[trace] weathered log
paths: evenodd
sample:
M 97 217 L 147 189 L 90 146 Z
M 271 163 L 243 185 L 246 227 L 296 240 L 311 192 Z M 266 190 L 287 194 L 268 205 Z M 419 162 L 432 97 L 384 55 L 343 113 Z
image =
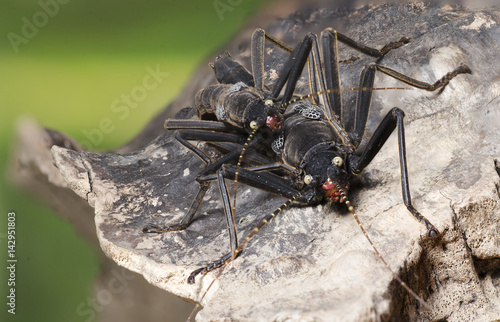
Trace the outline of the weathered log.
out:
M 410 43 L 387 54 L 380 63 L 424 81 L 433 82 L 462 63 L 471 67 L 473 75 L 459 75 L 440 93 L 427 93 L 416 89 L 404 91 L 377 91 L 372 104 L 367 138 L 390 107 L 398 106 L 406 112 L 405 126 L 410 182 L 414 205 L 442 232 L 437 238 L 426 237 L 424 228 L 411 217 L 402 203 L 396 137 L 392 136 L 370 165 L 355 181 L 350 198 L 368 233 L 389 264 L 433 309 L 428 310 L 406 293 L 379 261 L 354 221 L 344 207 L 296 207 L 286 211 L 260 231 L 214 285 L 203 302 L 198 320 L 329 320 L 333 317 L 343 321 L 378 320 L 492 320 L 500 318 L 500 198 L 499 194 L 500 156 L 500 66 L 497 55 L 500 50 L 500 10 L 472 10 L 451 6 L 438 7 L 418 4 L 368 6 L 355 10 L 324 9 L 303 11 L 263 27 L 272 34 L 290 44 L 296 44 L 308 32 L 318 32 L 327 27 L 332 27 L 367 45 L 377 48 L 402 36 L 413 37 Z M 201 168 L 202 162 L 177 143 L 170 132 L 165 132 L 149 143 L 140 140 L 116 153 L 96 153 L 78 150 L 75 146 L 54 146 L 51 150 L 54 162 L 68 186 L 94 208 L 98 240 L 105 254 L 122 266 L 143 275 L 150 283 L 188 300 L 197 301 L 216 275 L 213 271 L 190 285 L 185 281 L 191 271 L 218 258 L 229 250 L 229 242 L 217 189 L 211 187 L 200 208 L 196 221 L 186 230 L 158 235 L 141 233 L 145 223 L 177 223 L 191 203 L 198 186 L 193 178 Z M 238 202 L 237 218 L 239 237 L 247 235 L 264 215 L 276 209 L 285 200 L 241 185 Z M 359 55 L 359 60 L 341 67 L 342 83 L 349 87 L 356 86 L 361 67 L 375 60 L 340 44 L 341 59 Z M 247 32 L 244 39 L 239 38 L 227 47 L 235 58 L 248 66 L 250 39 Z M 266 69 L 268 81 L 272 82 L 286 54 L 269 46 Z M 387 77 L 376 78 L 376 87 L 401 86 L 394 80 Z M 354 93 L 345 93 L 344 108 L 353 107 Z M 300 84 L 302 91 L 308 92 L 304 81 Z

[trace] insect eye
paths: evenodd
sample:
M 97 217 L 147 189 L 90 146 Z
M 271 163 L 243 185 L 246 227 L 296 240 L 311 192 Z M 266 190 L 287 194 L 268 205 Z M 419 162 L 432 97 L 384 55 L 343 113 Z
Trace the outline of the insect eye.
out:
M 257 129 L 258 129 L 259 125 L 258 127 L 258 122 L 256 121 L 251 121 L 250 124 L 250 128 L 254 130 Z
M 306 185 L 308 185 L 313 181 L 313 177 L 310 175 L 306 175 L 303 180 Z
M 336 165 L 338 167 L 342 167 L 343 163 L 343 159 L 340 157 L 339 156 L 335 157 L 332 161 L 332 164 Z
M 269 107 L 273 107 L 274 106 L 274 102 L 270 99 L 268 99 L 264 101 L 264 104 Z

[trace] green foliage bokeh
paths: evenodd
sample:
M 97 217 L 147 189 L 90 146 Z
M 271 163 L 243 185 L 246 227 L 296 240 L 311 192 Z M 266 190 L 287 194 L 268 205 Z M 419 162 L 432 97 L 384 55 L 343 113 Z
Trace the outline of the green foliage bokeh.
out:
M 66 133 L 80 142 L 87 140 L 85 133 L 99 127 L 100 119 L 110 119 L 114 128 L 92 147 L 97 150 L 116 148 L 129 140 L 180 91 L 201 61 L 230 39 L 264 1 L 187 1 L 143 1 L 116 0 L 100 1 L 54 0 L 24 1 L 4 0 L 0 6 L 0 148 L 2 152 L 0 159 L 1 180 L 0 186 L 0 262 L 6 267 L 7 251 L 6 240 L 7 212 L 16 212 L 16 315 L 10 315 L 6 304 L 8 271 L 3 267 L 0 276 L 0 293 L 3 299 L 0 312 L 0 321 L 84 321 L 86 317 L 77 316 L 76 307 L 93 294 L 93 280 L 99 270 L 97 255 L 74 232 L 70 225 L 41 203 L 11 185 L 8 180 L 9 152 L 12 148 L 16 124 L 20 116 L 28 115 L 44 126 Z M 157 66 L 168 75 L 125 115 L 112 110 L 112 103 L 142 83 L 145 75 Z

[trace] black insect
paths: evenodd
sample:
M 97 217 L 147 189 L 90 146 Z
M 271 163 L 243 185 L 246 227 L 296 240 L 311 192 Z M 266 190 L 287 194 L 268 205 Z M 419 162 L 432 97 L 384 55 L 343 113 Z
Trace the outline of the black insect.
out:
M 412 206 L 408 181 L 403 117 L 405 112 L 396 107 L 391 109 L 379 125 L 363 150 L 358 149 L 364 134 L 371 102 L 375 73 L 379 71 L 411 86 L 430 91 L 444 87 L 455 75 L 472 72 L 463 64 L 434 83 L 430 84 L 412 78 L 380 64 L 373 63 L 364 67 L 360 75 L 355 112 L 343 114 L 337 51 L 337 40 L 365 54 L 375 57 L 381 57 L 391 50 L 409 42 L 408 37 L 389 43 L 379 50 L 364 46 L 331 29 L 324 30 L 320 37 L 321 46 L 315 34 L 309 34 L 292 50 L 288 60 L 284 65 L 272 90 L 267 91 L 263 81 L 263 46 L 266 39 L 289 51 L 288 46 L 258 28 L 252 37 L 252 58 L 253 76 L 227 55 L 217 59 L 213 67 L 219 84 L 202 90 L 196 95 L 195 106 L 201 121 L 183 120 L 167 120 L 165 124 L 166 129 L 177 130 L 176 139 L 199 156 L 208 166 L 197 175 L 200 188 L 192 206 L 180 224 L 172 226 L 161 226 L 150 224 L 144 228 L 145 232 L 162 232 L 183 229 L 190 224 L 210 181 L 217 180 L 220 188 L 230 235 L 231 251 L 220 259 L 203 268 L 196 270 L 190 275 L 188 282 L 192 283 L 197 274 L 203 274 L 228 263 L 241 252 L 244 244 L 264 225 L 283 209 L 295 201 L 315 205 L 325 200 L 329 202 L 344 202 L 359 223 L 353 208 L 347 198 L 350 178 L 360 173 L 374 158 L 393 131 L 397 126 L 403 200 L 409 212 L 427 228 L 427 234 L 432 237 L 438 234 L 437 229 Z M 238 243 L 235 222 L 224 178 L 235 179 L 248 185 L 288 198 L 287 202 L 264 219 L 242 243 Z M 308 60 L 311 92 L 318 92 L 321 99 L 310 102 L 292 98 L 296 84 Z M 189 140 L 230 143 L 234 150 L 226 149 L 224 156 L 214 162 L 201 150 L 191 144 Z M 245 149 L 250 159 L 247 166 L 239 166 Z M 382 258 L 367 236 L 376 253 Z M 278 96 L 284 87 L 284 96 Z M 425 303 L 408 288 L 416 298 Z M 225 145 L 219 145 L 222 151 Z M 396 274 L 398 280 L 406 287 Z
M 292 51 L 289 46 L 258 29 L 254 34 L 252 41 L 252 47 L 255 51 L 252 55 L 252 63 L 253 75 L 240 64 L 233 60 L 229 54 L 217 57 L 212 67 L 219 84 L 207 87 L 199 91 L 195 98 L 195 110 L 200 120 L 166 120 L 165 129 L 177 131 L 175 137 L 180 143 L 193 152 L 206 164 L 205 168 L 197 174 L 196 179 L 200 186 L 197 194 L 190 208 L 180 223 L 168 226 L 164 225 L 149 224 L 143 228 L 143 232 L 160 233 L 184 229 L 190 225 L 211 181 L 217 180 L 226 209 L 226 218 L 228 222 L 231 250 L 223 259 L 230 258 L 238 246 L 238 241 L 234 216 L 230 215 L 229 199 L 221 166 L 237 162 L 245 149 L 250 154 L 254 149 L 264 153 L 256 154 L 257 164 L 269 164 L 275 156 L 271 149 L 267 149 L 272 155 L 270 159 L 265 152 L 275 135 L 281 128 L 283 121 L 282 113 L 274 106 L 278 96 L 286 82 L 276 84 L 272 93 L 264 87 L 264 59 L 263 48 L 265 37 L 285 50 Z M 224 149 L 228 143 L 236 144 L 236 148 L 228 152 L 218 160 L 212 161 L 206 153 L 188 141 L 197 140 L 209 142 L 222 142 L 226 145 L 219 145 L 219 149 Z M 288 82 L 285 89 L 286 97 L 291 97 L 299 75 Z M 187 281 L 192 284 L 198 272 L 193 272 Z M 225 261 L 217 261 L 216 264 L 209 265 L 210 269 L 220 266 Z M 286 72 L 284 76 L 285 81 L 289 76 Z

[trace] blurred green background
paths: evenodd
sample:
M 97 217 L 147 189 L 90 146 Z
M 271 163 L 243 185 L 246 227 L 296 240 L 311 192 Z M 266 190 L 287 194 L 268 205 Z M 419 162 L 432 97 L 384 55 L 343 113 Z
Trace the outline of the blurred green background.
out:
M 44 205 L 13 187 L 7 180 L 7 167 L 16 121 L 20 115 L 31 115 L 42 125 L 68 134 L 80 142 L 87 140 L 83 131 L 95 129 L 103 118 L 111 119 L 116 129 L 106 134 L 93 148 L 100 150 L 116 148 L 133 138 L 146 123 L 178 94 L 200 62 L 222 46 L 258 9 L 265 1 L 167 1 L 93 0 L 81 1 L 55 0 L 25 1 L 4 0 L 0 6 L 0 90 L 0 148 L 2 152 L 0 159 L 1 178 L 0 187 L 0 261 L 3 267 L 0 274 L 0 290 L 3 298 L 0 321 L 82 321 L 89 316 L 81 317 L 76 313 L 77 306 L 93 294 L 93 280 L 99 269 L 98 257 L 74 232 L 70 226 Z M 157 65 L 168 75 L 127 115 L 111 110 L 112 102 L 142 83 L 149 67 L 155 69 Z M 7 217 L 9 211 L 16 211 L 16 255 L 18 260 L 16 274 L 16 316 L 7 313 Z M 233 9 L 220 16 L 214 6 L 218 3 L 228 4 Z

